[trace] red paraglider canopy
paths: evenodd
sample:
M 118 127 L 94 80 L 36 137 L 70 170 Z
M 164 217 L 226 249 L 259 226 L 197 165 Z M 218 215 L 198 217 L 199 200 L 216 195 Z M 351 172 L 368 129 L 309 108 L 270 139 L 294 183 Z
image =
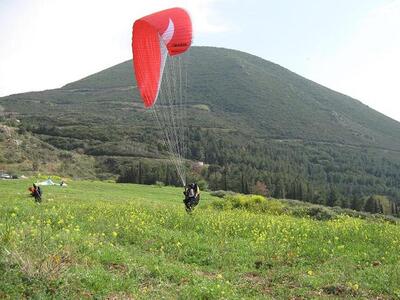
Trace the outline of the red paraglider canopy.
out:
M 192 39 L 192 27 L 190 18 L 187 12 L 181 8 L 171 8 L 144 17 L 135 21 L 133 26 L 132 41 L 132 46 L 135 76 L 137 81 L 138 87 L 145 105 L 147 107 L 153 106 L 157 98 L 160 87 L 165 60 L 168 54 L 172 56 L 185 52 L 190 47 Z

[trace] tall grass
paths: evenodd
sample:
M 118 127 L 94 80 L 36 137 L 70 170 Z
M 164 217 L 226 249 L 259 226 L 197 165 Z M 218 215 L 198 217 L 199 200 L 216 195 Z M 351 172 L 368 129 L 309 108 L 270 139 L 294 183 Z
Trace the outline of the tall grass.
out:
M 81 181 L 70 181 L 68 188 L 45 187 L 43 204 L 35 204 L 26 194 L 30 180 L 0 181 L 0 298 L 72 298 L 159 299 L 204 299 L 281 298 L 303 297 L 308 298 L 345 297 L 372 298 L 400 298 L 400 232 L 399 225 L 343 216 L 327 221 L 318 221 L 308 217 L 297 217 L 287 214 L 279 201 L 266 201 L 258 197 L 234 200 L 228 205 L 204 192 L 199 206 L 192 215 L 185 214 L 181 197 L 182 190 L 176 188 Z M 254 209 L 261 203 L 262 211 Z

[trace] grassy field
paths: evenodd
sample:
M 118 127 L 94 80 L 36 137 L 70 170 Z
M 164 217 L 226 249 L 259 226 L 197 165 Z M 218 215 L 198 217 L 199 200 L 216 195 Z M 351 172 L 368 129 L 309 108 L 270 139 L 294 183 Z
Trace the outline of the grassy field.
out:
M 284 214 L 260 213 L 234 209 L 220 210 L 209 204 L 215 199 L 203 192 L 201 204 L 191 216 L 184 212 L 180 188 L 176 188 L 83 181 L 70 181 L 68 188 L 44 187 L 44 202 L 36 205 L 26 191 L 32 180 L 0 181 L 0 298 L 71 299 L 91 298 L 104 299 L 286 299 L 319 298 L 400 299 L 400 227 L 390 223 L 344 217 L 328 221 L 318 221 L 307 218 L 298 218 Z

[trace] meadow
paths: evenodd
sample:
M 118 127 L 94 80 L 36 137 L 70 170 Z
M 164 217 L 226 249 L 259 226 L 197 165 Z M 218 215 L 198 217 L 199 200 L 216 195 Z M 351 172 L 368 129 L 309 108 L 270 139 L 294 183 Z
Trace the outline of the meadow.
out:
M 26 191 L 33 181 L 29 180 L 0 181 L 0 299 L 19 299 L 23 298 L 44 299 L 281 299 L 330 299 L 341 298 L 370 299 L 400 299 L 400 226 L 389 222 L 340 216 L 329 221 L 320 221 L 307 217 L 297 217 L 277 211 L 258 211 L 228 207 L 218 208 L 212 204 L 222 201 L 203 191 L 201 203 L 192 214 L 186 214 L 182 202 L 182 189 L 178 188 L 93 181 L 68 181 L 67 189 L 57 186 L 43 187 L 44 197 L 42 204 L 36 204 Z

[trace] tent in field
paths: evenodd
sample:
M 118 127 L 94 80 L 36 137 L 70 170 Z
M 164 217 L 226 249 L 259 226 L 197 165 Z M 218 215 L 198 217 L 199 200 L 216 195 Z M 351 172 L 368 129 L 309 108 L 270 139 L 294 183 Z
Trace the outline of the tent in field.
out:
M 56 183 L 55 183 L 50 179 L 48 179 L 42 182 L 37 183 L 36 185 L 43 186 L 47 186 L 56 185 Z

